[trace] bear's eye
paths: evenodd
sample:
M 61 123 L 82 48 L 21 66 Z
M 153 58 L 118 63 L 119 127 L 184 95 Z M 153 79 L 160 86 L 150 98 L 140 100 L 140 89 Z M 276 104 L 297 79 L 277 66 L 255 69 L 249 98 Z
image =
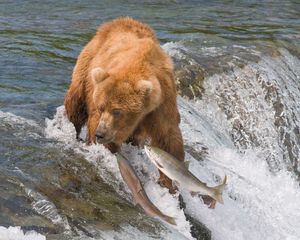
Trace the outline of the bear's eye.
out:
M 121 115 L 122 111 L 121 109 L 113 109 L 112 113 L 114 117 L 119 117 Z
M 98 110 L 100 113 L 104 112 L 105 109 L 104 106 L 100 106 L 98 109 Z

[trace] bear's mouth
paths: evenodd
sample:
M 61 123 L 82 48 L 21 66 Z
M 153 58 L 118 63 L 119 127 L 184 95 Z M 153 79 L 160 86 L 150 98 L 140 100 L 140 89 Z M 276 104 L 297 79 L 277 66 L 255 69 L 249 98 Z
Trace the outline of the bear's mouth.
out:
M 114 138 L 113 137 L 105 138 L 99 138 L 97 137 L 96 139 L 98 143 L 103 144 L 109 143 L 113 141 Z

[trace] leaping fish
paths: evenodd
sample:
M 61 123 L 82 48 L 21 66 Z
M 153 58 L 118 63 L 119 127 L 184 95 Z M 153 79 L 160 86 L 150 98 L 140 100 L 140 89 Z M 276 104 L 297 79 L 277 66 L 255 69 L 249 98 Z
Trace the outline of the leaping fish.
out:
M 145 146 L 145 151 L 151 161 L 155 164 L 157 168 L 172 180 L 174 181 L 176 185 L 188 190 L 192 193 L 198 193 L 210 196 L 218 202 L 222 204 L 224 203 L 222 196 L 222 192 L 226 185 L 227 178 L 226 174 L 222 184 L 215 187 L 208 187 L 206 183 L 201 182 L 198 178 L 188 171 L 188 169 L 184 162 L 178 160 L 170 154 L 156 147 L 150 146 Z
M 152 217 L 157 216 L 161 218 L 169 223 L 173 225 L 177 225 L 174 218 L 164 214 L 151 202 L 143 188 L 141 184 L 139 179 L 135 173 L 127 159 L 124 157 L 119 153 L 116 154 L 120 171 L 122 176 L 132 193 L 134 201 L 142 207 L 146 214 L 147 214 Z

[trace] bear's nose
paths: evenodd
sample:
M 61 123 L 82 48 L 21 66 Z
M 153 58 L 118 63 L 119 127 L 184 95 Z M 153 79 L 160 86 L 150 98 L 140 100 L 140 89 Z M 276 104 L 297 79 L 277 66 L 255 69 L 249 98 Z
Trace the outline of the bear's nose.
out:
M 105 138 L 105 133 L 103 132 L 97 131 L 96 134 L 96 138 L 101 139 Z

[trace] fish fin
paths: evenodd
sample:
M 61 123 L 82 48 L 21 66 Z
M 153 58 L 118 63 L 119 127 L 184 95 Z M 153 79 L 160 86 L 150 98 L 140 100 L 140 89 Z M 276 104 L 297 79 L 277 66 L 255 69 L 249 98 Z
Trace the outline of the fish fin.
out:
M 165 215 L 163 218 L 165 221 L 172 225 L 175 225 L 176 227 L 177 224 L 175 220 L 175 218 Z
M 187 169 L 189 169 L 190 161 L 185 161 L 184 164 Z
M 143 189 L 143 187 L 140 181 L 139 181 L 135 184 L 137 184 L 136 188 L 138 193 L 142 191 Z
M 174 180 L 172 181 L 173 187 L 175 184 L 175 187 L 179 187 L 180 185 L 178 181 Z
M 132 202 L 134 206 L 137 206 L 138 204 L 135 198 L 133 196 L 132 198 Z
M 211 209 L 215 209 L 216 204 L 216 200 L 213 200 L 210 204 L 208 208 Z
M 225 175 L 223 182 L 223 183 L 215 187 L 213 187 L 214 193 L 211 197 L 212 197 L 217 201 L 222 204 L 224 204 L 223 198 L 222 197 L 222 193 L 225 187 L 226 187 L 227 181 L 227 176 Z
M 190 193 L 192 197 L 194 197 L 198 195 L 198 192 L 195 192 L 191 191 Z

